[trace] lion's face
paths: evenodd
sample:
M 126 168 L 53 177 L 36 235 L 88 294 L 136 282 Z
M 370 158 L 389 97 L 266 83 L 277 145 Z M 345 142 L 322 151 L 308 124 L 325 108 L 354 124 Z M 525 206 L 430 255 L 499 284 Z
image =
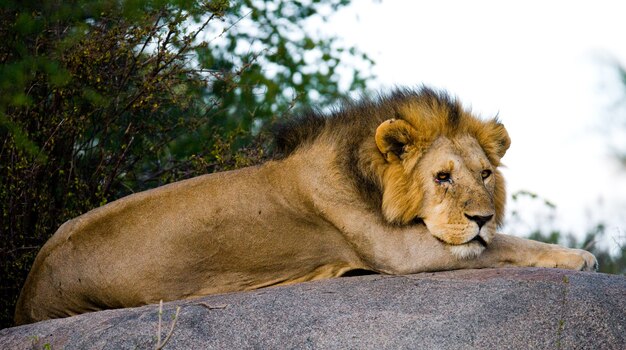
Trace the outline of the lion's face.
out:
M 383 214 L 388 221 L 398 224 L 407 225 L 424 222 L 430 233 L 449 249 L 452 254 L 461 259 L 472 258 L 480 255 L 492 240 L 503 216 L 505 197 L 503 178 L 497 168 L 500 159 L 510 144 L 506 130 L 497 122 L 474 122 L 481 132 L 467 132 L 449 135 L 438 135 L 428 138 L 404 120 L 389 119 L 380 125 L 376 133 L 376 144 L 385 161 L 382 167 L 383 198 L 382 205 Z
M 418 162 L 414 175 L 422 178 L 421 184 L 423 191 L 422 205 L 420 216 L 431 234 L 449 247 L 452 253 L 461 258 L 468 258 L 478 256 L 491 241 L 496 232 L 496 211 L 494 199 L 496 187 L 496 171 L 475 139 L 467 135 L 458 139 L 451 140 L 445 137 L 441 137 L 434 141 L 430 148 Z

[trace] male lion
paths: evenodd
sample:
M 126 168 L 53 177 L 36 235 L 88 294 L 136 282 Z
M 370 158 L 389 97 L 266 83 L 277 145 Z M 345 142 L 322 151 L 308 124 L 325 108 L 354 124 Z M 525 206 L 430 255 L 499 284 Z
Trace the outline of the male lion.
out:
M 277 148 L 281 156 L 262 165 L 234 171 L 205 175 L 125 197 L 64 223 L 38 254 L 18 301 L 15 318 L 18 324 L 106 309 L 129 307 L 159 302 L 335 277 L 357 269 L 389 274 L 407 274 L 428 271 L 509 266 L 532 266 L 587 270 L 596 269 L 596 260 L 591 253 L 495 233 L 503 219 L 505 199 L 504 181 L 497 166 L 511 143 L 506 130 L 496 119 L 481 121 L 444 93 L 425 88 L 414 91 L 402 90 L 374 99 L 346 103 L 341 110 L 327 115 L 312 112 L 277 129 Z

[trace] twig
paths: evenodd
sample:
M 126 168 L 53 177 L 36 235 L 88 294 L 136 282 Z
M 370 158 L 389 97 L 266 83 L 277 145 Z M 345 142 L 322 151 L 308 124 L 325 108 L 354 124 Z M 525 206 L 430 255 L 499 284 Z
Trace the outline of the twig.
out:
M 121 154 L 118 158 L 114 168 L 113 169 L 105 184 L 103 195 L 106 196 L 109 192 L 111 186 L 117 174 L 122 162 L 126 157 L 127 153 L 131 146 L 135 138 L 134 136 L 131 136 L 129 141 L 124 145 L 124 148 Z M 123 138 L 124 138 L 130 133 L 133 123 L 130 121 L 124 133 Z
M 162 350 L 169 341 L 173 333 L 179 314 L 181 307 L 179 306 L 177 307 L 175 315 L 172 321 L 170 329 L 162 343 L 161 340 L 162 317 L 163 311 L 163 300 L 160 300 L 159 307 L 159 311 L 158 315 L 159 317 L 157 333 L 157 343 L 155 347 L 156 350 Z
M 235 26 L 241 21 L 252 13 L 252 10 L 247 13 L 239 18 L 227 28 L 224 28 L 221 33 L 212 39 L 207 42 L 208 43 L 210 43 L 217 39 L 221 37 L 227 32 Z
M 65 122 L 66 118 L 63 118 L 58 124 L 55 129 L 45 142 L 43 146 L 41 147 L 37 157 L 42 154 L 44 150 L 51 140 L 55 135 L 58 131 L 63 123 Z

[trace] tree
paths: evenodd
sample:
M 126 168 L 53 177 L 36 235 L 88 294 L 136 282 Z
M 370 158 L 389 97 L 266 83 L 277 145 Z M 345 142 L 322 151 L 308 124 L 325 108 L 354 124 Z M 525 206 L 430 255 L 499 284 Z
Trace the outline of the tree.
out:
M 313 102 L 322 107 L 354 90 L 364 88 L 368 76 L 342 63 L 345 57 L 357 58 L 367 66 L 373 62 L 353 48 L 341 46 L 335 37 L 311 34 L 306 29 L 307 21 L 347 5 L 348 0 L 271 1 L 182 0 L 7 0 L 0 5 L 0 36 L 4 42 L 0 47 L 0 200 L 2 204 L 0 253 L 2 288 L 0 320 L 2 327 L 11 326 L 14 303 L 37 251 L 62 222 L 127 194 L 203 173 L 248 165 L 262 160 L 268 152 L 261 136 L 265 127 L 295 106 Z

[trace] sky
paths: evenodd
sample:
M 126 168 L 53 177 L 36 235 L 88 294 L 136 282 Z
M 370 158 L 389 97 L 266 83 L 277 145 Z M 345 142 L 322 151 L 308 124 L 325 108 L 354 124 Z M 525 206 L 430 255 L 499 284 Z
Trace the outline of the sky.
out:
M 322 24 L 320 30 L 338 35 L 345 44 L 356 46 L 373 58 L 375 79 L 370 86 L 374 90 L 387 90 L 396 86 L 414 87 L 423 84 L 448 91 L 476 114 L 488 118 L 498 115 L 508 131 L 513 143 L 504 158 L 508 192 L 530 191 L 557 206 L 552 211 L 539 200 L 509 201 L 509 211 L 516 211 L 521 215 L 516 221 L 512 216 L 503 230 L 529 231 L 536 227 L 553 227 L 582 236 L 595 222 L 607 223 L 607 239 L 626 244 L 626 168 L 621 168 L 612 155 L 611 145 L 626 144 L 624 132 L 619 139 L 619 116 L 626 122 L 626 111 L 617 107 L 626 100 L 626 90 L 620 85 L 614 63 L 626 64 L 626 5 L 621 1 L 494 1 L 480 0 L 464 1 L 354 0 L 350 6 L 334 14 L 329 22 Z M 622 130 L 626 130 L 626 123 L 622 122 Z

